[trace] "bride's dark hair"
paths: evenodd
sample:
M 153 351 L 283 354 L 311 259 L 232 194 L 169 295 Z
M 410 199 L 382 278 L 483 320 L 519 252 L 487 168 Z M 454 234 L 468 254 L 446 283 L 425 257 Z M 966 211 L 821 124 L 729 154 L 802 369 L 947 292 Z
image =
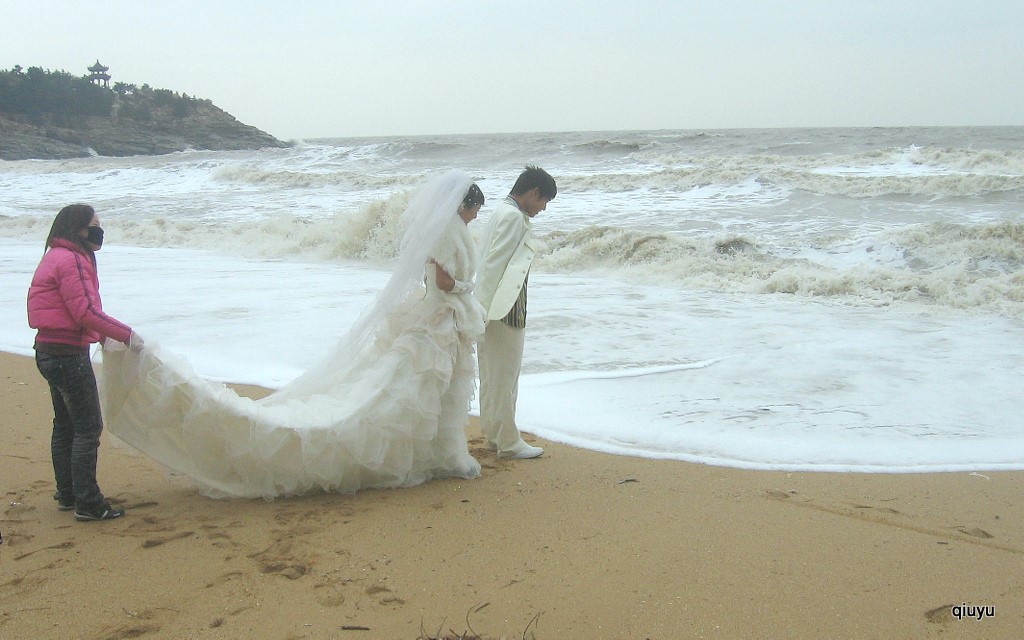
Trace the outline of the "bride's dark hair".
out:
M 468 208 L 479 205 L 483 205 L 485 201 L 482 191 L 477 184 L 474 183 L 470 185 L 467 193 L 462 202 L 463 207 Z

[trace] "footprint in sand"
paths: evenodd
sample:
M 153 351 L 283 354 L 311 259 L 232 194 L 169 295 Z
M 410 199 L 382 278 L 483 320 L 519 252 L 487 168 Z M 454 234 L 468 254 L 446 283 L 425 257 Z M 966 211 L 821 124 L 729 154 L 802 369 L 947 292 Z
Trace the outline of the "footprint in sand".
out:
M 982 529 L 978 528 L 973 528 L 969 529 L 962 527 L 958 527 L 957 531 L 970 536 L 983 539 L 991 539 L 995 537 L 986 531 Z
M 132 518 L 129 530 L 137 530 L 141 529 L 151 531 L 168 531 L 173 529 L 173 524 L 163 525 L 160 519 L 153 516 L 139 516 Z
M 319 584 L 313 588 L 321 592 L 316 597 L 316 602 L 322 606 L 331 607 L 335 607 L 342 606 L 346 600 L 345 596 L 332 584 Z
M 233 540 L 230 534 L 224 531 L 216 530 L 207 533 L 207 538 L 211 541 L 213 545 L 220 548 L 228 546 L 234 548 L 241 546 L 241 545 Z
M 10 501 L 7 508 L 4 510 L 5 515 L 12 516 L 22 516 L 36 510 L 36 506 L 20 501 Z
M 258 563 L 260 572 L 266 574 L 273 573 L 280 574 L 292 580 L 300 578 L 310 572 L 310 565 L 299 560 L 293 550 L 296 545 L 296 537 L 300 532 L 296 530 L 282 532 L 292 537 L 279 539 L 263 550 L 247 555 Z
M 924 615 L 928 622 L 938 624 L 948 624 L 954 621 L 952 614 L 952 604 L 946 604 L 928 611 Z
M 67 541 L 54 545 L 52 545 L 39 549 L 25 553 L 15 557 L 14 560 L 17 561 L 30 556 L 36 553 L 47 550 L 60 550 L 73 548 L 76 544 L 72 541 Z
M 495 453 L 490 449 L 485 440 L 481 437 L 476 437 L 467 441 L 469 450 L 472 455 L 478 459 L 484 458 Z M 486 465 L 481 465 L 487 468 Z
M 886 514 L 895 515 L 904 515 L 899 511 L 898 510 L 886 507 L 876 507 L 871 505 L 857 504 L 850 505 L 855 509 L 864 510 L 871 510 L 882 513 Z
M 291 564 L 283 562 L 267 563 L 260 567 L 261 573 L 267 574 L 274 573 L 279 574 L 291 580 L 299 579 L 308 573 L 309 568 L 301 564 Z
M 146 540 L 141 544 L 141 548 L 154 548 L 173 541 L 189 537 L 195 534 L 191 531 L 185 531 L 161 538 L 154 538 Z
M 381 596 L 378 601 L 381 605 L 400 606 L 405 604 L 404 600 L 398 597 L 386 587 L 381 585 L 372 585 L 365 590 L 365 594 L 372 596 Z
M 105 639 L 126 640 L 147 637 L 165 637 L 162 630 L 173 618 L 177 614 L 173 610 L 163 608 L 145 609 L 134 611 L 122 607 L 123 612 L 128 616 L 130 620 L 103 631 L 100 637 Z
M 35 535 L 18 531 L 7 530 L 9 531 L 5 534 L 0 535 L 0 538 L 5 546 L 13 547 L 30 542 L 35 538 Z
M 112 631 L 104 633 L 103 638 L 113 640 L 128 640 L 137 638 L 141 638 L 145 636 L 158 634 L 161 630 L 161 626 L 153 624 L 136 624 L 132 625 L 128 625 Z
M 137 503 L 130 503 L 132 504 L 125 503 L 125 507 L 129 509 L 135 510 L 147 508 L 156 506 L 160 503 L 150 500 L 145 501 L 141 501 Z
M 205 585 L 206 588 L 210 588 L 221 585 L 244 576 L 245 574 L 240 571 L 230 571 L 219 576 L 212 581 Z

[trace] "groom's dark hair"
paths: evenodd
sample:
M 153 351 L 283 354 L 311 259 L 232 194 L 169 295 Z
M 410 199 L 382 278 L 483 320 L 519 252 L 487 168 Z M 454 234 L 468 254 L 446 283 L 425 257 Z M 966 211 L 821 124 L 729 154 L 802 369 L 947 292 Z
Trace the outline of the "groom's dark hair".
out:
M 550 200 L 554 199 L 557 193 L 557 187 L 555 181 L 545 170 L 533 165 L 528 165 L 519 176 L 512 189 L 509 195 L 516 196 L 522 195 L 537 187 L 541 196 Z

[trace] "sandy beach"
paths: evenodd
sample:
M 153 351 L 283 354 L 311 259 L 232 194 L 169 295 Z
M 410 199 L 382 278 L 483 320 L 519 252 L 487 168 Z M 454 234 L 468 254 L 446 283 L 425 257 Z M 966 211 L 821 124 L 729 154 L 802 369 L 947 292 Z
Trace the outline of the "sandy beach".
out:
M 129 638 L 373 638 L 406 639 L 448 637 L 567 639 L 786 638 L 1017 638 L 1024 625 L 1024 506 L 1020 498 L 1024 473 L 856 474 L 757 472 L 675 462 L 613 456 L 541 441 L 548 453 L 539 460 L 508 462 L 486 451 L 473 421 L 467 431 L 471 450 L 484 467 L 480 479 L 435 481 L 412 489 L 312 495 L 275 501 L 211 499 L 105 434 L 100 452 L 99 483 L 108 497 L 128 510 L 124 519 L 84 524 L 56 508 L 49 446 L 52 412 L 47 388 L 30 358 L 1 353 L 3 410 L 0 488 L 3 492 L 0 555 L 0 639 Z

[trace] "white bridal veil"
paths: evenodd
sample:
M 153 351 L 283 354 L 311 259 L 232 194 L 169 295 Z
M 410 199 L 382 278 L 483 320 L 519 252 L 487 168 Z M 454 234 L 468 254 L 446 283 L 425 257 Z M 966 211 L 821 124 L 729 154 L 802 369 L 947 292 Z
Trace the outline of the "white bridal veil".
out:
M 336 371 L 340 363 L 348 361 L 363 349 L 394 312 L 422 282 L 425 263 L 431 252 L 445 233 L 452 216 L 457 214 L 458 208 L 473 181 L 464 171 L 453 169 L 429 181 L 416 191 L 398 222 L 404 229 L 399 256 L 389 280 L 370 305 L 366 307 L 347 333 L 323 359 L 263 401 L 269 403 L 306 396 L 318 392 L 323 381 Z

